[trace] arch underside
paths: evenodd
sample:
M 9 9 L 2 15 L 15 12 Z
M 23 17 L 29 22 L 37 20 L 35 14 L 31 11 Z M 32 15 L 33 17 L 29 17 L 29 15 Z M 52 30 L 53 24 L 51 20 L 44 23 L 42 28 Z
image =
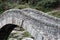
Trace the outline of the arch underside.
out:
M 51 16 L 48 15 L 43 13 L 43 12 L 38 11 L 34 9 L 28 9 L 30 8 L 26 9 L 21 9 L 23 10 L 15 9 L 11 9 L 4 12 L 0 17 L 0 29 L 3 25 L 10 24 L 15 24 L 21 26 L 22 24 L 22 27 L 30 33 L 31 33 L 32 36 L 35 37 L 36 40 L 49 40 L 47 39 L 53 40 L 57 39 L 58 40 L 60 37 L 60 30 L 59 32 L 60 28 L 60 19 L 55 17 Z
M 19 27 L 17 25 L 13 24 L 7 24 L 3 26 L 0 30 L 0 39 L 3 40 L 7 40 L 10 34 L 15 27 Z

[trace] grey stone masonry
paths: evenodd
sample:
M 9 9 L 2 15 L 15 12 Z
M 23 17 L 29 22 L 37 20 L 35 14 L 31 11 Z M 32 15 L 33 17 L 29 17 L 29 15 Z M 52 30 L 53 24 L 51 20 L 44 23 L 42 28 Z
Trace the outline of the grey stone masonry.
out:
M 39 11 L 34 9 L 28 8 L 26 8 L 21 10 L 19 9 L 11 9 L 6 11 L 0 15 L 0 28 L 5 25 L 8 24 L 15 24 L 21 26 L 22 24 L 22 27 L 30 33 L 31 33 L 31 34 L 35 39 L 36 40 L 60 40 L 60 18 L 57 18 L 47 14 L 41 11 Z

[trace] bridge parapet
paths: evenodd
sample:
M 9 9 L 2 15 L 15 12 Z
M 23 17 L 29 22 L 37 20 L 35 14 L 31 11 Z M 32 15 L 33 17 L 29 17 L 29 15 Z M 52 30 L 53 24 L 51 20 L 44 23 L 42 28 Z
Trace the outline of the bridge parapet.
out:
M 31 33 L 32 36 L 37 40 L 58 40 L 60 37 L 60 18 L 55 18 L 57 17 L 50 16 L 47 14 L 46 14 L 43 12 L 33 9 L 28 8 L 26 9 L 21 9 L 23 10 L 17 9 L 11 9 L 4 12 L 0 17 L 0 27 L 1 25 L 0 29 L 3 25 L 11 23 L 9 24 L 16 24 L 20 26 L 21 26 L 21 23 L 22 25 L 22 27 L 30 33 Z M 22 23 L 23 22 L 23 25 Z

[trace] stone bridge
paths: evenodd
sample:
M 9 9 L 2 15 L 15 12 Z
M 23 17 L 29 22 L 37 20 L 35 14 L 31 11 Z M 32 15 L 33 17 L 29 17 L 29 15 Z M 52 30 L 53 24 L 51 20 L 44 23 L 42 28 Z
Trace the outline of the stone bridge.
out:
M 3 13 L 2 14 L 0 17 L 0 28 L 5 25 L 8 24 L 15 24 L 19 26 L 21 26 L 22 23 L 22 27 L 30 33 L 31 33 L 32 36 L 37 40 L 60 40 L 60 18 L 57 18 L 52 16 L 40 11 L 34 9 L 28 8 L 25 9 L 21 9 L 23 10 L 17 9 L 12 9 L 8 10 Z

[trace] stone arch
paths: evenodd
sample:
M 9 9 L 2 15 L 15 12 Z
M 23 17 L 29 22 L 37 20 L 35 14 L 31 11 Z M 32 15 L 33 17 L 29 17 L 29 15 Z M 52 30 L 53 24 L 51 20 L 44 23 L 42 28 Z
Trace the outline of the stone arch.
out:
M 25 16 L 21 10 L 17 9 L 12 9 L 5 11 L 0 17 L 0 22 L 1 20 L 0 24 L 1 28 L 0 26 L 1 29 L 2 27 L 3 26 L 7 24 L 13 24 L 17 25 L 21 27 L 23 25 L 23 21 L 24 23 L 27 18 L 27 15 L 25 18 Z M 29 21 L 29 18 L 28 19 Z
M 24 24 L 22 26 L 24 29 L 28 31 L 29 33 L 31 33 L 32 36 L 35 37 L 36 40 L 42 40 L 42 38 L 45 38 L 45 39 L 43 39 L 44 40 L 46 39 L 46 40 L 48 40 L 49 37 L 51 40 L 55 39 L 55 37 L 57 37 L 58 36 L 58 38 L 60 38 L 60 34 L 59 34 L 60 32 L 59 31 L 60 30 L 60 19 L 52 16 L 49 16 L 48 14 L 44 14 L 44 12 L 40 12 L 41 11 L 35 10 L 35 9 L 30 9 L 28 8 L 28 9 L 22 9 L 21 11 L 20 9 L 10 9 L 10 10 L 5 11 L 3 14 L 0 16 L 0 21 L 2 21 L 0 22 L 0 26 L 1 26 L 0 29 L 3 25 L 11 23 L 11 24 L 15 24 L 21 26 L 22 23 Z M 58 35 L 59 35 L 59 36 Z M 54 37 L 54 38 L 53 38 Z

